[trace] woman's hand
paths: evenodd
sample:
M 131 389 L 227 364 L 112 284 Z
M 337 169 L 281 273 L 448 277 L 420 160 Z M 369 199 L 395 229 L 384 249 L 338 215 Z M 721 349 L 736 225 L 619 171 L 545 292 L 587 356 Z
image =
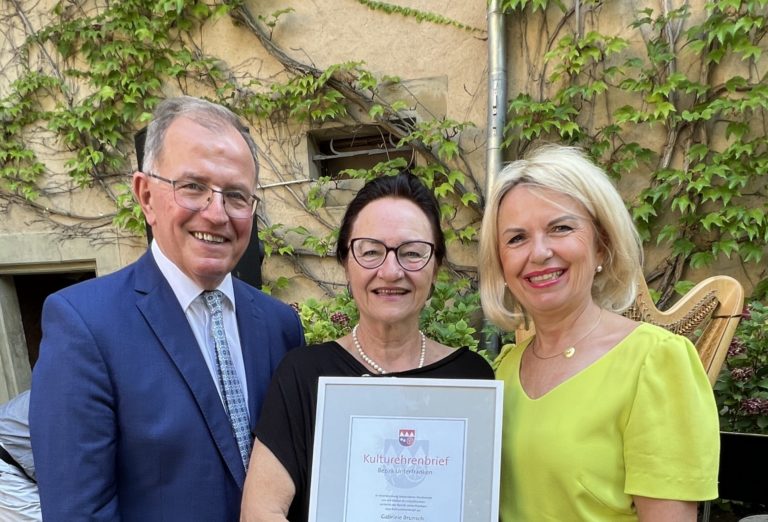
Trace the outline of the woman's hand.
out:
M 638 496 L 634 496 L 633 499 L 637 510 L 639 522 L 695 522 L 697 519 L 697 502 L 661 499 Z
M 287 522 L 288 511 L 295 495 L 295 485 L 287 470 L 267 447 L 255 439 L 247 476 L 245 481 L 240 520 L 242 522 Z

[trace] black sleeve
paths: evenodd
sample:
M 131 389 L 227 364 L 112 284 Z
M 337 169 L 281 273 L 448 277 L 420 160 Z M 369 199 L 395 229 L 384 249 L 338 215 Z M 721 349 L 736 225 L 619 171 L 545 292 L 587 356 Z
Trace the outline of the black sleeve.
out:
M 399 375 L 415 377 L 454 379 L 495 379 L 493 370 L 488 361 L 482 356 L 468 348 L 459 348 L 442 360 L 423 368 L 411 370 Z
M 463 349 L 461 360 L 464 375 L 461 375 L 461 378 L 476 379 L 495 379 L 495 374 L 489 362 L 481 355 L 469 349 Z
M 286 469 L 293 480 L 296 490 L 292 510 L 305 501 L 311 470 L 311 448 L 313 441 L 318 375 L 301 355 L 306 353 L 307 347 L 290 351 L 283 360 L 276 371 L 266 395 L 261 414 L 255 429 L 255 436 L 270 450 Z

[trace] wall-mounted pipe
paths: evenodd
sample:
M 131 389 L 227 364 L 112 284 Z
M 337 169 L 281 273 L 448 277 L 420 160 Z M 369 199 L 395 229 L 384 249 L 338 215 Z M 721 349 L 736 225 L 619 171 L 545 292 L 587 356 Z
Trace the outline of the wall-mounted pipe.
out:
M 504 17 L 501 7 L 501 0 L 490 0 L 487 15 L 488 37 L 488 62 L 489 66 L 488 81 L 488 113 L 486 159 L 486 173 L 485 202 L 489 200 L 489 193 L 498 172 L 502 165 L 502 150 L 503 132 L 506 121 L 506 93 L 507 89 Z M 499 335 L 489 334 L 483 340 L 484 348 L 493 354 L 499 354 L 500 342 Z
M 504 15 L 501 8 L 501 0 L 490 0 L 487 17 L 488 33 L 488 60 L 489 64 L 488 87 L 488 115 L 487 138 L 487 166 L 486 199 L 493 181 L 502 164 L 502 151 L 503 131 L 506 120 L 506 100 L 507 90 L 505 36 L 504 31 Z

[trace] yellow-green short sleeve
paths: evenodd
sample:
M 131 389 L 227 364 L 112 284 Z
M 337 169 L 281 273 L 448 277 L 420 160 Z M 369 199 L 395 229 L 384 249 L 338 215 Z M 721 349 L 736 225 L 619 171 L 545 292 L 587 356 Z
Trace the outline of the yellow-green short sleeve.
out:
M 717 497 L 717 478 L 719 458 L 719 429 L 717 411 L 712 390 L 695 348 L 686 338 L 669 334 L 650 336 L 648 341 L 659 343 L 648 351 L 637 382 L 637 388 L 624 435 L 624 452 L 626 468 L 625 493 L 632 495 L 681 500 L 709 500 Z

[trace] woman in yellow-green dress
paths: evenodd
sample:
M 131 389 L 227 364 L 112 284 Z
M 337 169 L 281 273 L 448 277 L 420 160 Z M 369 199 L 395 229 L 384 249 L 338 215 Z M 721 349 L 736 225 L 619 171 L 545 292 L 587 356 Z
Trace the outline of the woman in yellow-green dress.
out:
M 697 501 L 716 498 L 719 437 L 717 411 L 711 388 L 694 346 L 689 340 L 658 327 L 626 318 L 619 314 L 635 300 L 635 278 L 641 268 L 642 253 L 640 240 L 621 198 L 606 174 L 575 148 L 550 145 L 538 149 L 526 159 L 511 163 L 501 171 L 489 196 L 481 234 L 481 298 L 487 317 L 511 332 L 525 315 L 533 319 L 537 333 L 524 343 L 503 348 L 498 361 L 497 377 L 505 382 L 500 514 L 502 522 L 583 520 L 596 521 L 696 521 Z

